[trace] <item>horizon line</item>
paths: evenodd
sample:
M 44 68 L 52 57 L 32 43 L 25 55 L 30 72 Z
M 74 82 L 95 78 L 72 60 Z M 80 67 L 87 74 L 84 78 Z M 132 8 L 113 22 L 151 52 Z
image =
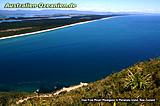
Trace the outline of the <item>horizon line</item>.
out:
M 75 10 L 71 9 L 0 9 L 0 10 L 7 11 L 45 11 L 43 10 L 48 11 L 46 10 L 51 11 L 51 10 L 55 11 L 53 10 L 66 11 L 75 11 L 88 12 L 101 12 L 105 13 L 109 12 L 116 13 L 116 12 L 120 13 L 124 12 L 122 13 L 160 13 L 160 11 L 104 11 L 90 10 L 79 10 L 73 9 Z

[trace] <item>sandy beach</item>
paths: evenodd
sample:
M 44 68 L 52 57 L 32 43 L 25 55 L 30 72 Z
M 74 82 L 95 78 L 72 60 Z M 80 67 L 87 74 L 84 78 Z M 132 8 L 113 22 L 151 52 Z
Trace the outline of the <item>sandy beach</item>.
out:
M 87 83 L 83 83 L 81 81 L 79 85 L 77 85 L 66 88 L 65 87 L 59 90 L 54 93 L 44 94 L 41 95 L 31 96 L 21 99 L 16 102 L 16 104 L 20 104 L 30 99 L 35 98 L 41 98 L 46 97 L 44 98 L 52 97 L 56 95 L 60 95 L 59 94 L 66 91 L 67 92 L 69 92 L 73 90 L 77 89 L 81 87 L 87 86 L 89 84 Z
M 121 16 L 112 16 L 114 17 L 109 17 L 95 20 L 88 21 L 82 22 L 77 23 L 63 26 L 49 29 L 39 31 L 28 33 L 16 35 L 4 37 L 1 37 L 0 40 L 2 40 L 6 39 L 19 37 L 31 35 L 35 34 L 44 33 L 44 32 L 56 30 L 64 28 L 71 27 L 77 25 L 88 23 L 102 20 L 110 19 L 119 17 Z

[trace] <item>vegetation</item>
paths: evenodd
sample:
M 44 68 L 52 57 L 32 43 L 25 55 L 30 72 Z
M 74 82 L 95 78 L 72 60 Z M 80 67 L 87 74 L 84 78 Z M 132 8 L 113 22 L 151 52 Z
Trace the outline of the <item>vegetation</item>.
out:
M 150 61 L 141 62 L 121 71 L 113 74 L 101 80 L 91 83 L 87 86 L 76 89 L 69 92 L 64 92 L 59 95 L 53 97 L 47 98 L 42 98 L 42 97 L 30 99 L 17 106 L 160 106 L 160 59 L 158 58 L 159 59 L 148 60 Z M 116 101 L 110 102 L 83 102 L 81 101 L 82 97 L 83 99 L 92 98 L 104 98 L 108 99 L 108 98 L 112 99 L 119 98 L 130 98 L 134 99 L 139 98 L 139 99 L 144 98 L 142 99 L 149 98 L 156 99 L 156 101 L 154 102 L 120 102 Z M 18 96 L 15 95 L 15 98 L 11 98 L 11 97 L 7 95 L 8 96 L 1 96 L 0 103 L 0 104 L 5 106 L 4 103 L 8 104 L 12 102 L 9 101 L 14 101 L 23 97 L 25 96 L 23 95 L 22 97 Z
M 87 15 L 83 16 L 76 16 L 71 18 L 61 19 L 47 19 L 33 20 L 36 18 L 32 17 L 32 19 L 29 18 L 28 20 L 23 18 L 24 17 L 18 18 L 15 19 L 24 20 L 22 21 L 10 22 L 6 22 L 0 23 L 0 37 L 12 36 L 13 35 L 22 34 L 32 32 L 43 30 L 47 29 L 54 28 L 66 25 L 74 24 L 75 23 L 87 21 L 99 19 L 107 17 L 115 16 L 117 15 Z M 37 18 L 39 18 L 38 16 Z M 14 19 L 13 17 L 12 19 Z
M 20 98 L 24 98 L 30 95 L 34 95 L 30 93 L 18 92 L 0 92 L 0 106 L 15 106 L 16 101 Z

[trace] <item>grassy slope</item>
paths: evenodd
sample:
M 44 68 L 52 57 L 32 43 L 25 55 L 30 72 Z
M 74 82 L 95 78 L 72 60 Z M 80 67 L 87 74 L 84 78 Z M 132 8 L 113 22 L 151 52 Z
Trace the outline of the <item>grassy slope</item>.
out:
M 65 92 L 59 95 L 52 98 L 37 98 L 29 100 L 20 105 L 25 106 L 76 106 L 111 106 L 115 103 L 111 102 L 110 103 L 106 102 L 94 102 L 83 103 L 81 102 L 81 98 L 156 98 L 156 102 L 133 102 L 135 103 L 129 102 L 116 102 L 116 105 L 113 106 L 116 106 L 136 106 L 134 105 L 141 106 L 160 106 L 160 59 L 156 59 L 148 61 L 144 62 L 141 62 L 121 71 L 122 72 L 115 73 L 109 76 L 104 79 L 91 83 L 88 86 L 77 89 L 70 92 Z

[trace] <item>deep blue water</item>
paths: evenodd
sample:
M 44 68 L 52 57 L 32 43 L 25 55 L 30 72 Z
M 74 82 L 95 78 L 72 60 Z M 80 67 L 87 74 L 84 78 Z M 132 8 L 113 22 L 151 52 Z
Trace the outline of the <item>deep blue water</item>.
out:
M 42 33 L 31 36 L 20 37 L 11 39 L 0 40 L 0 83 L 10 85 L 16 83 L 26 85 L 24 84 L 39 83 L 44 82 L 57 83 L 55 82 L 64 83 L 72 83 L 87 82 L 94 81 L 102 78 L 112 73 L 112 72 L 116 72 L 133 64 L 140 61 L 160 56 L 160 16 L 152 15 L 141 15 L 137 16 L 128 16 L 98 21 L 94 22 L 53 31 Z M 38 86 L 34 86 L 35 88 Z

